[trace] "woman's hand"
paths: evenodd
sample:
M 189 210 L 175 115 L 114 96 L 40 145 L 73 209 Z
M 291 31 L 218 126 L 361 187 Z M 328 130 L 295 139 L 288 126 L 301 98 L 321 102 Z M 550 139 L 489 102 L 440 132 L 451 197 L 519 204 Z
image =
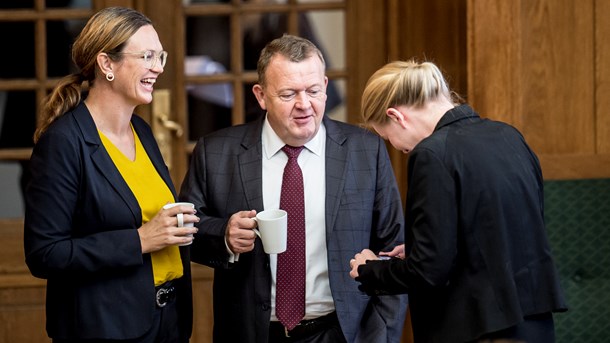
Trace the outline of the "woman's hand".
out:
M 363 264 L 365 264 L 367 260 L 378 260 L 378 257 L 372 251 L 368 249 L 364 249 L 361 253 L 357 253 L 354 257 L 354 258 L 350 260 L 350 269 L 351 267 L 350 275 L 353 279 L 357 278 L 359 276 L 358 271 L 358 267 Z
M 395 245 L 394 249 L 388 252 L 380 252 L 379 255 L 382 256 L 396 257 L 402 259 L 406 258 L 405 257 L 405 246 L 406 245 L 403 244 L 396 246 Z
M 191 244 L 194 238 L 191 236 L 199 230 L 195 227 L 178 227 L 178 221 L 177 214 L 183 213 L 183 223 L 197 223 L 200 219 L 195 215 L 196 210 L 189 206 L 182 205 L 164 209 L 162 208 L 150 221 L 144 224 L 137 230 L 141 240 L 142 253 L 148 253 L 160 250 L 168 246 L 182 244 Z

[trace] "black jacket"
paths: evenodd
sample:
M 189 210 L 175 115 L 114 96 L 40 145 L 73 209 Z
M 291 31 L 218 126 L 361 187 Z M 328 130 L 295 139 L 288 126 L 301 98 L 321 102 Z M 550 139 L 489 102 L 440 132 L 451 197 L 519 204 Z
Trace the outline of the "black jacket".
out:
M 24 239 L 26 262 L 34 276 L 47 279 L 47 331 L 50 337 L 57 339 L 127 339 L 139 337 L 150 329 L 155 309 L 155 292 L 150 254 L 143 254 L 137 229 L 143 224 L 141 210 L 135 197 L 115 166 L 100 140 L 95 124 L 85 105 L 81 103 L 78 107 L 57 119 L 42 136 L 34 149 L 31 159 L 32 180 L 26 191 L 25 235 Z M 190 337 L 192 322 L 192 304 L 189 253 L 188 247 L 180 247 L 184 276 L 177 282 L 181 335 L 185 338 Z M 153 164 L 176 198 L 176 193 L 168 171 L 149 127 L 142 119 L 133 115 L 132 124 Z
M 358 268 L 363 289 L 373 293 L 409 293 L 415 342 L 463 342 L 473 340 L 483 334 L 512 326 L 521 321 L 523 316 L 567 309 L 545 231 L 543 207 L 543 181 L 538 159 L 517 130 L 506 124 L 481 118 L 467 105 L 462 105 L 447 112 L 438 123 L 433 134 L 420 142 L 409 154 L 408 167 L 408 189 L 406 209 L 407 260 L 369 263 Z

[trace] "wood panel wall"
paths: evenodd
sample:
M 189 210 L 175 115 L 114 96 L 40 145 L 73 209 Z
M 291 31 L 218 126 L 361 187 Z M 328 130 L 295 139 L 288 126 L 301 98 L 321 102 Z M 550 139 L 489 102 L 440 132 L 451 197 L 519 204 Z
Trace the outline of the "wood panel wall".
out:
M 18 342 L 23 343 L 35 343 L 50 342 L 45 332 L 45 288 L 46 282 L 31 276 L 25 264 L 23 248 L 23 220 L 8 220 L 0 220 L 0 242 L 2 242 L 2 249 L 0 249 L 0 343 Z
M 610 31 L 610 2 L 603 0 L 460 0 L 449 2 L 438 0 L 387 0 L 374 4 L 385 13 L 376 12 L 371 8 L 359 13 L 371 21 L 357 22 L 369 26 L 370 35 L 362 35 L 351 43 L 364 48 L 357 50 L 364 56 L 370 55 L 366 66 L 359 64 L 355 74 L 360 79 L 354 94 L 362 94 L 364 84 L 372 72 L 388 61 L 413 58 L 430 60 L 438 64 L 447 76 L 452 88 L 462 95 L 483 116 L 507 122 L 521 130 L 541 161 L 546 180 L 602 178 L 610 177 L 610 112 L 604 110 L 610 106 L 610 41 L 606 39 Z M 403 195 L 406 190 L 405 179 L 406 172 L 405 157 L 390 148 L 393 164 Z M 358 123 L 359 99 L 351 99 L 354 103 L 351 120 Z M 360 7 L 370 6 L 364 1 L 358 1 Z M 383 33 L 383 37 L 375 37 L 375 30 Z
M 471 103 L 482 115 L 508 122 L 519 128 L 541 160 L 545 179 L 577 179 L 610 177 L 610 112 L 607 111 L 610 74 L 608 63 L 610 43 L 606 37 L 610 32 L 610 25 L 607 19 L 610 14 L 610 4 L 604 0 L 518 0 L 512 1 L 468 0 L 467 24 L 468 78 L 468 96 Z

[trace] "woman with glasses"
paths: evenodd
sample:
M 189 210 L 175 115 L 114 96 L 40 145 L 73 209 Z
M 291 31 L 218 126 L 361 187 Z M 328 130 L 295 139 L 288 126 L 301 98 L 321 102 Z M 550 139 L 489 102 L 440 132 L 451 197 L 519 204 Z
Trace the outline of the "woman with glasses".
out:
M 197 229 L 177 224 L 198 222 L 194 209 L 188 206 L 162 207 L 176 199 L 176 192 L 150 128 L 143 119 L 133 113 L 136 106 L 151 103 L 154 83 L 163 71 L 167 56 L 149 19 L 137 11 L 112 6 L 93 15 L 75 41 L 72 50 L 72 57 L 80 72 L 63 78 L 44 103 L 41 126 L 35 134 L 35 145 L 31 159 L 32 179 L 26 191 L 25 240 L 26 261 L 33 275 L 47 280 L 47 333 L 56 342 L 188 342 L 192 325 L 192 303 L 188 245 Z

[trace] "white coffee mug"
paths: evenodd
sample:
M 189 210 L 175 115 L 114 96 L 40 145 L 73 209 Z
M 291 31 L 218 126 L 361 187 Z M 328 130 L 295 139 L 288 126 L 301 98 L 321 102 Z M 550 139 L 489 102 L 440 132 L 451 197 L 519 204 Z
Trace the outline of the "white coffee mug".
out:
M 194 226 L 194 222 L 184 223 L 184 218 L 183 213 L 179 213 L 176 215 L 177 219 L 177 227 L 192 227 Z M 173 207 L 182 205 L 187 206 L 194 208 L 195 207 L 193 203 L 187 202 L 178 202 L 174 203 L 170 203 L 163 206 L 163 209 L 168 209 Z M 193 242 L 191 240 L 191 242 L 183 244 L 178 244 L 181 246 L 189 245 Z M 192 237 L 192 233 L 191 235 L 187 235 L 191 237 Z
M 270 209 L 258 213 L 254 219 L 257 223 L 259 229 L 253 229 L 256 234 L 261 238 L 265 253 L 270 254 L 278 254 L 286 251 L 287 239 L 287 212 L 280 209 Z

